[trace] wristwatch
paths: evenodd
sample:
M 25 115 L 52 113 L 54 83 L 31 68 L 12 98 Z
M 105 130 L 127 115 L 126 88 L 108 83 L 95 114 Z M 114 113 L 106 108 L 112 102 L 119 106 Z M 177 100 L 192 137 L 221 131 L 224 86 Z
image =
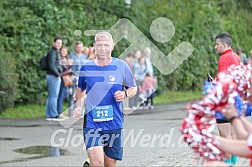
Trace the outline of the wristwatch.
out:
M 127 98 L 129 95 L 128 91 L 124 90 L 126 91 L 124 91 Z

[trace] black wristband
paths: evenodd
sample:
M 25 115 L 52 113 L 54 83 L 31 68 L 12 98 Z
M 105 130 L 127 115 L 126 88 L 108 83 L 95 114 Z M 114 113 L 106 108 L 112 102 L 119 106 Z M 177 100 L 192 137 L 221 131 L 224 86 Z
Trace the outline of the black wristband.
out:
M 237 115 L 235 116 L 233 116 L 228 120 L 232 123 L 233 120 L 237 118 L 239 119 L 241 117 Z
M 127 98 L 129 96 L 129 94 L 126 90 L 124 91 Z

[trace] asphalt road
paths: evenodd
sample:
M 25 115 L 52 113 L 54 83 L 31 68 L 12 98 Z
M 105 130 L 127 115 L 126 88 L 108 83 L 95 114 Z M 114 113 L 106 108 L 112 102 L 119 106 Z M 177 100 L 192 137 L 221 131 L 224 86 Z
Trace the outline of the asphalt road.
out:
M 81 166 L 87 157 L 82 137 L 82 119 L 68 128 L 63 128 L 58 122 L 46 121 L 45 119 L 21 120 L 0 119 L 0 166 Z M 130 115 L 125 115 L 125 121 L 124 142 L 125 144 L 123 161 L 118 161 L 118 166 L 196 166 L 201 164 L 197 157 L 183 141 L 179 128 L 186 113 L 184 112 L 186 103 L 169 105 L 156 106 L 154 110 L 147 110 L 137 111 Z M 249 165 L 248 161 L 242 160 L 241 166 L 242 164 Z

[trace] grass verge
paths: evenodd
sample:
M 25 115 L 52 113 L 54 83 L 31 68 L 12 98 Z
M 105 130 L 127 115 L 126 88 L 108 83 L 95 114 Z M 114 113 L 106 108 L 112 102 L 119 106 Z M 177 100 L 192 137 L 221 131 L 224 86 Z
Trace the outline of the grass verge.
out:
M 191 101 L 199 99 L 203 97 L 202 92 L 203 91 L 193 91 L 183 92 L 177 91 L 179 92 L 171 91 L 167 91 L 162 94 L 154 98 L 154 104 L 167 104 L 180 102 Z
M 13 108 L 9 108 L 4 111 L 0 114 L 0 118 L 18 118 L 22 119 L 29 118 L 40 118 L 45 117 L 45 106 L 37 105 L 20 105 L 18 106 Z
M 14 118 L 25 119 L 40 118 L 44 118 L 45 116 L 45 106 L 37 105 L 31 105 L 27 104 L 29 105 L 21 105 L 14 108 L 10 108 L 6 110 L 0 114 L 0 118 Z M 201 91 L 180 92 L 167 91 L 160 95 L 155 97 L 154 99 L 154 103 L 155 105 L 162 104 L 166 104 L 180 102 L 196 100 L 201 98 L 202 96 Z M 63 111 L 68 107 L 66 106 L 68 105 L 64 104 Z

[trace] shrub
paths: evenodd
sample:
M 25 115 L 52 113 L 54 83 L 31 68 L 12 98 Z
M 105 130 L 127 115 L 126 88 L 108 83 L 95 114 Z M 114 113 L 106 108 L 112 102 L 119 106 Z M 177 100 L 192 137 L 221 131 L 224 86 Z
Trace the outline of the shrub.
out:
M 0 59 L 0 113 L 4 111 L 6 108 L 15 106 L 14 105 L 14 103 L 17 98 L 18 82 L 18 76 L 16 72 L 16 61 L 12 56 L 10 53 L 4 51 L 3 47 L 0 47 L 1 58 Z

